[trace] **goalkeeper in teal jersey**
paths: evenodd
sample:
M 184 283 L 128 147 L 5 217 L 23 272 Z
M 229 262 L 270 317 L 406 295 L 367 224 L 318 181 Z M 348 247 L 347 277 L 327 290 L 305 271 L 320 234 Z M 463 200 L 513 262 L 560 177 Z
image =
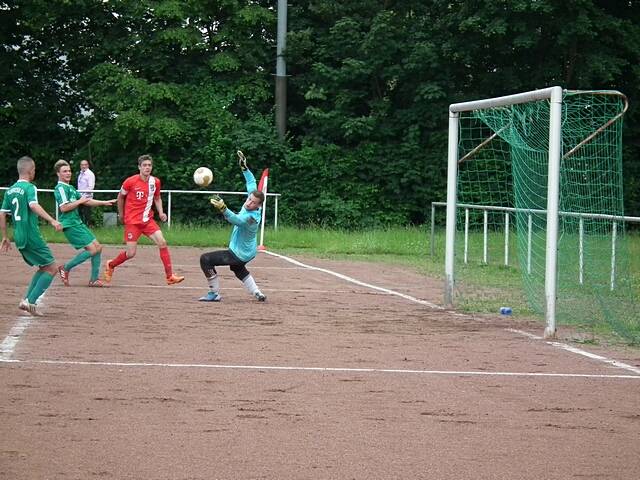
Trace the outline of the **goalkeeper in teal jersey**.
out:
M 112 206 L 117 199 L 102 201 L 82 196 L 70 183 L 72 173 L 69 163 L 64 160 L 59 160 L 53 165 L 58 177 L 58 182 L 54 189 L 54 193 L 60 214 L 59 218 L 63 228 L 63 232 L 69 243 L 76 249 L 82 251 L 57 270 L 65 286 L 69 286 L 69 275 L 71 270 L 85 261 L 91 258 L 91 272 L 89 286 L 94 287 L 101 287 L 105 285 L 99 278 L 102 246 L 91 231 L 81 220 L 78 209 L 81 205 L 94 206 Z
M 228 265 L 237 277 L 243 284 L 246 290 L 259 301 L 265 301 L 266 297 L 260 290 L 245 265 L 257 255 L 257 243 L 256 238 L 262 215 L 262 205 L 264 201 L 264 193 L 257 189 L 255 177 L 247 166 L 246 160 L 242 152 L 238 151 L 239 164 L 245 179 L 248 196 L 242 208 L 237 214 L 229 210 L 222 199 L 216 195 L 210 199 L 211 204 L 224 216 L 227 221 L 234 225 L 232 232 L 228 249 L 205 253 L 200 258 L 201 268 L 207 280 L 209 292 L 198 300 L 208 302 L 216 302 L 221 300 L 219 281 L 215 266 Z
M 42 218 L 52 225 L 59 232 L 62 228 L 61 224 L 53 218 L 38 204 L 37 189 L 32 183 L 35 177 L 36 165 L 32 158 L 26 156 L 18 159 L 17 168 L 20 179 L 5 192 L 0 210 L 0 229 L 2 236 L 2 240 L 0 244 L 0 252 L 6 252 L 12 247 L 7 232 L 7 215 L 12 216 L 14 240 L 16 247 L 28 265 L 38 267 L 30 282 L 24 298 L 19 302 L 19 308 L 33 315 L 43 315 L 36 306 L 37 301 L 50 285 L 57 272 L 57 268 L 53 254 L 40 233 L 38 222 L 38 217 Z

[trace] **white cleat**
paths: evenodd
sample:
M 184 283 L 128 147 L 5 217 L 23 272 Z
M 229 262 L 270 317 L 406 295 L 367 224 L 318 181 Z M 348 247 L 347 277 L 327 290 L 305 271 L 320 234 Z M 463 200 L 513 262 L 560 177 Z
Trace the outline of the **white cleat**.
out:
M 43 313 L 39 311 L 36 305 L 37 304 L 30 304 L 27 299 L 22 299 L 19 304 L 18 308 L 28 313 L 33 316 L 43 316 Z

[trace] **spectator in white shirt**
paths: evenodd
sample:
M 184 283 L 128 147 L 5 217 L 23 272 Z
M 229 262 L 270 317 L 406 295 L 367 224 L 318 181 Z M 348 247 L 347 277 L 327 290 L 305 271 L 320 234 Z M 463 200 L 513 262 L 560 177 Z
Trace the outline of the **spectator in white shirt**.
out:
M 89 160 L 83 159 L 80 163 L 80 171 L 77 177 L 77 183 L 78 187 L 77 190 L 81 192 L 81 197 L 93 198 L 93 193 L 90 192 L 94 190 L 95 184 L 95 176 L 89 167 Z M 84 204 L 78 207 L 79 213 L 82 220 L 86 225 L 90 225 L 92 208 Z

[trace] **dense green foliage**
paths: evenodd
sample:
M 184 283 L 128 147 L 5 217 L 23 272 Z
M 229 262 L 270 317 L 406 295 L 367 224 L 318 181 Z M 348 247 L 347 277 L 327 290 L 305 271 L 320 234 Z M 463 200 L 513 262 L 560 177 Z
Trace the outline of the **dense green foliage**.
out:
M 243 182 L 234 164 L 234 149 L 243 148 L 256 172 L 272 167 L 271 190 L 284 194 L 279 211 L 284 222 L 352 228 L 394 224 L 424 223 L 429 214 L 429 202 L 445 198 L 447 107 L 449 103 L 557 85 L 572 89 L 617 89 L 629 96 L 631 107 L 625 120 L 625 195 L 628 215 L 640 215 L 639 112 L 637 106 L 640 89 L 640 1 L 609 2 L 601 0 L 477 1 L 405 0 L 298 1 L 289 6 L 287 50 L 288 88 L 288 137 L 278 140 L 273 122 L 276 21 L 275 2 L 267 0 L 16 0 L 0 3 L 0 126 L 0 186 L 15 179 L 14 162 L 20 155 L 31 154 L 39 164 L 39 186 L 53 185 L 52 163 L 60 157 L 75 161 L 90 157 L 98 177 L 98 188 L 118 188 L 122 179 L 136 171 L 136 157 L 150 152 L 156 160 L 156 172 L 167 189 L 191 188 L 191 172 L 199 165 L 209 165 L 216 174 L 215 189 L 240 190 Z M 186 220 L 188 211 L 182 209 L 175 216 Z

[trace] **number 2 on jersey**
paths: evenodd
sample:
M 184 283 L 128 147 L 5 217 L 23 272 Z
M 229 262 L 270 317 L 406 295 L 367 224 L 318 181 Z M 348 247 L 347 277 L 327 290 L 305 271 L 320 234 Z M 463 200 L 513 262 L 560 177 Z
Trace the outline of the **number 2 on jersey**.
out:
M 19 202 L 18 198 L 13 197 L 12 202 L 15 206 L 15 209 L 13 217 L 14 217 L 14 221 L 20 221 L 21 219 L 20 215 L 18 214 L 19 210 Z

